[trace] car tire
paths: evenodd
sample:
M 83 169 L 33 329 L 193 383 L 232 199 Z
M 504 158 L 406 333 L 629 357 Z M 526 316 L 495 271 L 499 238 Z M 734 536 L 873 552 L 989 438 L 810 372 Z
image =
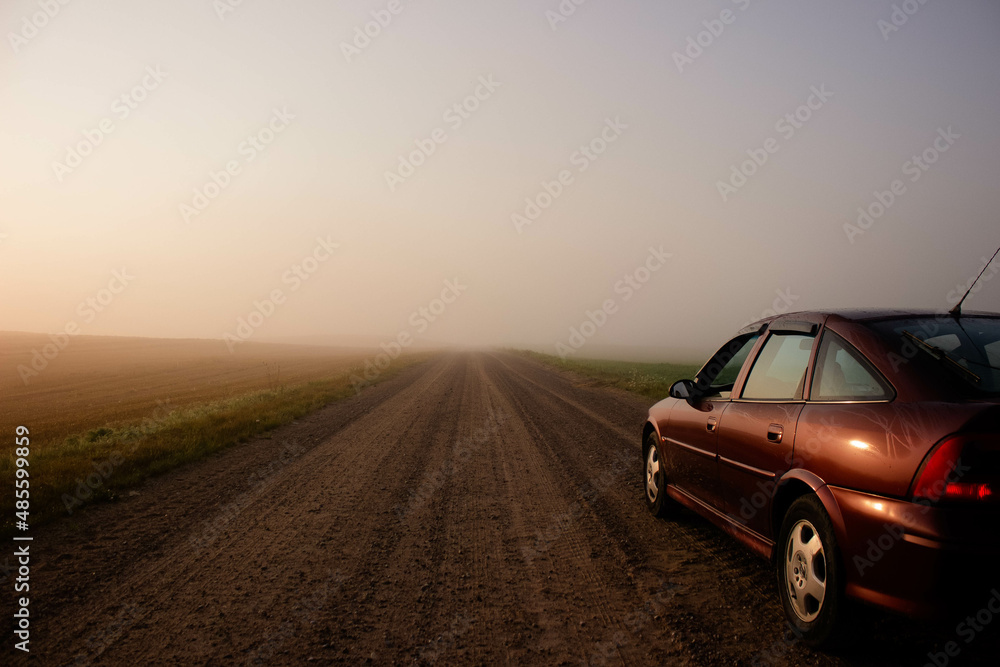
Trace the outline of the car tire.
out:
M 658 436 L 654 430 L 647 436 L 643 451 L 643 489 L 647 507 L 654 516 L 661 517 L 668 515 L 673 506 L 674 501 L 670 498 L 666 491 L 667 477 L 665 464 L 660 455 L 660 451 L 657 446 Z
M 846 625 L 843 567 L 832 523 L 820 500 L 815 495 L 809 494 L 798 499 L 792 504 L 783 519 L 776 554 L 776 570 L 779 595 L 786 617 L 794 635 L 805 644 L 814 648 L 834 649 L 843 645 Z

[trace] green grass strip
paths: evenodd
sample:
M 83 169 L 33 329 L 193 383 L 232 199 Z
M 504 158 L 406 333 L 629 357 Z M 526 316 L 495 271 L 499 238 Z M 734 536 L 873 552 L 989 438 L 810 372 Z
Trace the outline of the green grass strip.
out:
M 258 391 L 232 398 L 156 413 L 140 422 L 113 423 L 55 442 L 32 441 L 28 469 L 30 473 L 30 507 L 29 524 L 33 528 L 58 516 L 66 516 L 95 501 L 115 500 L 124 491 L 148 478 L 187 463 L 198 461 L 220 450 L 276 428 L 334 402 L 354 396 L 356 392 L 349 378 L 356 368 L 331 378 L 285 387 Z M 14 447 L 9 447 L 0 460 L 0 477 L 6 490 L 0 497 L 0 536 L 8 537 L 15 532 L 15 500 L 14 488 L 16 460 Z M 413 355 L 397 359 L 368 384 L 376 384 L 392 377 L 405 368 L 425 359 L 427 355 Z
M 678 380 L 693 378 L 700 366 L 689 364 L 628 362 L 623 361 L 569 358 L 564 360 L 556 356 L 519 350 L 518 353 L 551 366 L 573 372 L 596 381 L 599 385 L 619 388 L 658 401 L 668 396 L 669 387 Z

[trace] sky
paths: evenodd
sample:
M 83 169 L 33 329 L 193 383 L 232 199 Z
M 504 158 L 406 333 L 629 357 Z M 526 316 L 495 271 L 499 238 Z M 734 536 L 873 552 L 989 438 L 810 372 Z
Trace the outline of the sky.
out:
M 846 307 L 949 308 L 1000 243 L 1000 4 L 987 0 L 706 1 L 574 0 L 294 2 L 186 0 L 164 3 L 117 0 L 9 0 L 0 6 L 0 219 L 0 330 L 219 339 L 232 348 L 244 340 L 399 340 L 479 346 L 517 346 L 575 355 L 652 353 L 664 359 L 694 359 L 711 351 L 746 322 L 777 311 Z M 1000 311 L 1000 281 L 986 280 L 965 306 Z

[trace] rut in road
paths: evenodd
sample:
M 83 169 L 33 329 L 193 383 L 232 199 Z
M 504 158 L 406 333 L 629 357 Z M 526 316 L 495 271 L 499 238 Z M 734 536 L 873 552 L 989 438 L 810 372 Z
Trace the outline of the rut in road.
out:
M 377 386 L 254 441 L 146 483 L 135 499 L 91 508 L 70 520 L 50 525 L 36 543 L 39 556 L 32 584 L 38 603 L 32 654 L 44 664 L 294 664 L 310 659 L 323 663 L 558 664 L 838 664 L 839 660 L 811 653 L 785 639 L 768 567 L 700 519 L 683 511 L 671 521 L 654 520 L 643 507 L 639 438 L 648 403 L 639 397 L 595 387 L 516 355 L 484 352 L 443 354 Z

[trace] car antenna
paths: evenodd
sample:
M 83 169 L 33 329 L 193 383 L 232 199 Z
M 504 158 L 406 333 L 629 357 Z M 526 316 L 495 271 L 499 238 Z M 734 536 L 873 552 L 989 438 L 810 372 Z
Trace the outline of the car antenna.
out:
M 996 257 L 999 252 L 1000 254 L 1000 246 L 991 258 L 986 264 L 963 296 L 955 306 L 949 311 L 949 315 L 957 319 L 961 317 L 961 306 L 976 284 Z

